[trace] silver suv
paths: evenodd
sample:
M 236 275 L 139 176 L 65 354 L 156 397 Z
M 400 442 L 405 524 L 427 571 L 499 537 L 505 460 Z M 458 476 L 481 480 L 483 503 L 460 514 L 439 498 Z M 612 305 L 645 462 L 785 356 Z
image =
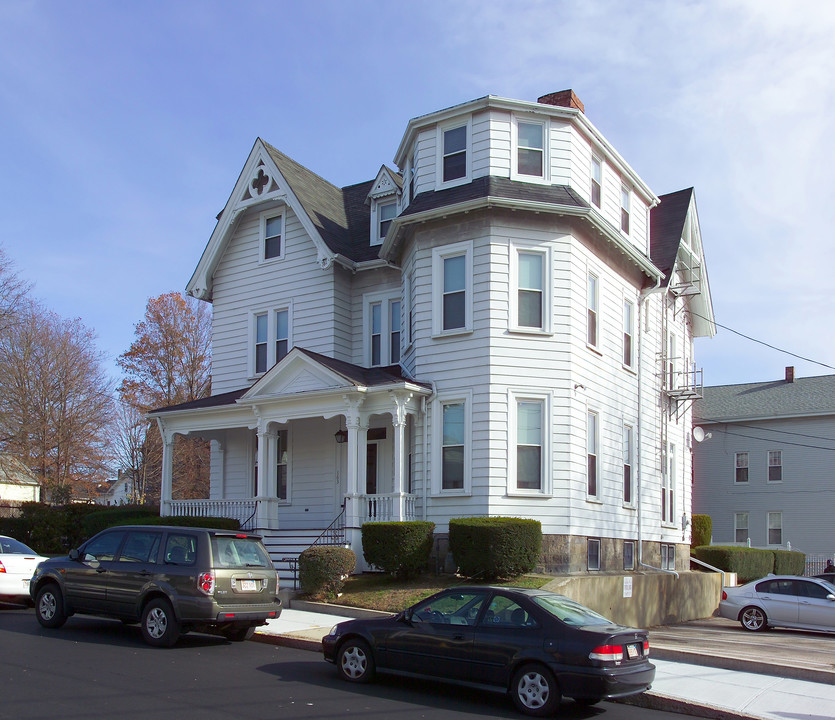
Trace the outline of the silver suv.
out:
M 222 635 L 232 641 L 243 641 L 251 636 L 255 628 L 280 615 L 282 607 L 278 594 L 278 576 L 259 536 L 237 531 L 171 526 L 121 526 L 104 530 L 64 557 L 52 558 L 39 564 L 30 582 L 30 596 L 34 602 L 38 621 L 46 628 L 59 628 L 74 612 L 118 618 L 127 623 L 140 622 L 144 639 L 152 646 L 172 646 L 181 634 L 192 630 Z

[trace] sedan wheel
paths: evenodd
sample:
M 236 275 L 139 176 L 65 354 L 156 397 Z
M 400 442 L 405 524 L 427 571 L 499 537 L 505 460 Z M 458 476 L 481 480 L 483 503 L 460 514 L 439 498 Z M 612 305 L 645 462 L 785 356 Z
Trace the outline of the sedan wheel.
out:
M 740 615 L 740 621 L 744 629 L 752 631 L 764 631 L 767 627 L 767 617 L 764 611 L 757 607 L 749 606 L 744 609 Z
M 49 628 L 57 628 L 63 625 L 67 618 L 63 608 L 63 599 L 60 591 L 56 585 L 51 583 L 45 585 L 38 591 L 35 604 L 36 614 L 37 619 L 42 626 Z
M 141 625 L 143 637 L 148 644 L 159 647 L 169 647 L 175 644 L 180 634 L 180 628 L 170 603 L 164 599 L 158 598 L 148 603 L 143 612 Z
M 518 710 L 525 714 L 538 717 L 555 715 L 560 703 L 560 693 L 556 681 L 551 672 L 543 666 L 530 664 L 522 667 L 514 674 L 511 688 L 512 698 Z
M 359 683 L 366 683 L 373 679 L 375 672 L 375 663 L 369 647 L 363 640 L 349 640 L 344 643 L 338 652 L 337 665 L 340 675 L 347 681 Z

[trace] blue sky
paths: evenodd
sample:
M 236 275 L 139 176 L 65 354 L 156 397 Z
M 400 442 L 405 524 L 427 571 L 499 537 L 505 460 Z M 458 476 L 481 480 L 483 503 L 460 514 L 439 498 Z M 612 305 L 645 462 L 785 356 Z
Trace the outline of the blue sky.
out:
M 835 214 L 831 176 L 835 163 L 835 3 L 770 1 L 680 2 L 425 0 L 414 3 L 320 0 L 285 2 L 0 0 L 0 244 L 44 304 L 66 317 L 78 317 L 95 332 L 116 378 L 115 357 L 129 348 L 149 297 L 184 288 L 257 136 L 340 186 L 372 179 L 382 163 L 390 164 L 409 118 L 489 94 L 531 101 L 550 91 L 574 88 L 589 117 L 658 195 L 695 185 L 716 318 L 721 325 L 835 368 L 835 302 L 832 291 Z M 722 330 L 716 338 L 697 341 L 697 363 L 704 367 L 707 385 L 780 379 L 785 365 L 795 365 L 799 376 L 834 373 L 835 369 L 799 360 Z

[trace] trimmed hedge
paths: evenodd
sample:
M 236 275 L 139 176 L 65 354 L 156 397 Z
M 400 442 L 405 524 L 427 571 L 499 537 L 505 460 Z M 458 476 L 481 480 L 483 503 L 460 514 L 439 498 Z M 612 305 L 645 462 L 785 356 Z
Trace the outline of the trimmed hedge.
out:
M 86 515 L 82 521 L 82 530 L 85 537 L 90 537 L 105 529 L 116 525 L 133 524 L 145 524 L 145 521 L 152 518 L 159 517 L 159 507 L 126 505 L 112 507 L 103 509 L 97 505 L 97 510 Z
M 451 519 L 449 525 L 449 546 L 460 573 L 467 577 L 488 580 L 515 577 L 534 570 L 539 560 L 542 538 L 541 523 L 537 520 L 505 517 L 470 517 Z
M 774 550 L 732 546 L 703 546 L 694 548 L 690 551 L 698 559 L 727 572 L 736 572 L 740 583 L 745 583 L 765 576 L 770 573 L 781 574 L 802 575 L 805 570 L 805 554 L 794 551 Z
M 378 522 L 364 523 L 361 528 L 363 552 L 366 562 L 398 577 L 405 578 L 416 575 L 425 570 L 428 564 L 434 536 L 435 523 L 422 521 L 408 521 L 404 522 Z
M 144 517 L 135 520 L 118 523 L 118 525 L 167 525 L 181 527 L 197 527 L 213 529 L 230 530 L 236 530 L 240 529 L 240 521 L 234 518 L 214 517 L 170 516 L 162 517 L 158 516 Z
M 707 546 L 710 545 L 712 536 L 712 518 L 708 515 L 694 514 L 692 516 L 691 547 Z
M 349 549 L 336 546 L 313 546 L 303 551 L 299 557 L 299 578 L 301 592 L 316 600 L 326 600 L 335 598 L 342 590 L 345 580 L 355 568 L 356 562 L 356 555 Z

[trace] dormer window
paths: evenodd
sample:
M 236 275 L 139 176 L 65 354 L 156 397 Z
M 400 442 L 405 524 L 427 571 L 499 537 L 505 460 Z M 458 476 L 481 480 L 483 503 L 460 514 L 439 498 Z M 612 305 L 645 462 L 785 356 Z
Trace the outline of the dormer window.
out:
M 259 262 L 281 259 L 284 253 L 283 234 L 283 214 L 273 211 L 271 212 L 262 213 L 260 225 L 260 253 Z
M 396 202 L 392 201 L 379 205 L 377 214 L 378 220 L 378 236 L 381 243 L 384 240 L 387 234 L 392 221 L 395 217 L 397 213 Z
M 544 171 L 544 126 L 540 123 L 524 122 L 520 121 L 517 126 L 518 130 L 517 166 L 517 174 L 536 177 L 543 177 Z
M 366 204 L 370 204 L 371 209 L 370 218 L 370 245 L 381 245 L 389 233 L 392 222 L 398 215 L 401 205 L 402 177 L 385 166 L 382 166 L 366 199 Z
M 467 125 L 457 126 L 443 131 L 443 158 L 442 162 L 443 170 L 442 174 L 443 182 L 447 182 L 466 177 L 467 173 Z

